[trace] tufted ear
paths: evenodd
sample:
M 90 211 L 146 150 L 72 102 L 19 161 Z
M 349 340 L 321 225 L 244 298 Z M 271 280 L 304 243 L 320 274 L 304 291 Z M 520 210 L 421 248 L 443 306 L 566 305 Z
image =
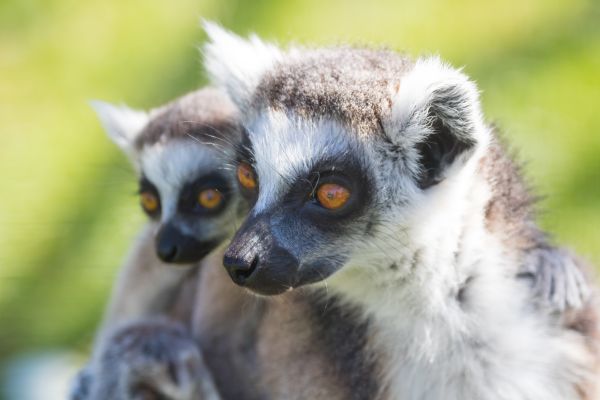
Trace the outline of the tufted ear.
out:
M 243 111 L 247 111 L 253 93 L 265 72 L 269 70 L 277 61 L 281 59 L 282 53 L 280 49 L 274 45 L 264 42 L 253 34 L 247 39 L 240 37 L 212 22 L 204 21 L 203 26 L 208 36 L 208 42 L 203 46 L 204 62 L 205 68 L 213 84 L 225 88 L 236 105 Z
M 98 116 L 103 127 L 111 140 L 121 148 L 126 153 L 131 156 L 134 151 L 133 143 L 138 135 L 139 135 L 148 122 L 149 117 L 146 112 L 131 109 L 125 106 L 117 106 L 106 102 L 98 101 L 91 101 L 90 104 Z
M 416 150 L 418 181 L 419 186 L 424 189 L 442 181 L 449 166 L 459 159 L 465 160 L 478 145 L 485 145 L 489 139 L 489 132 L 483 121 L 477 87 L 463 73 L 444 64 L 436 57 L 417 60 L 413 68 L 401 81 L 399 90 L 393 95 L 391 120 L 386 130 L 392 141 L 404 149 L 411 148 Z

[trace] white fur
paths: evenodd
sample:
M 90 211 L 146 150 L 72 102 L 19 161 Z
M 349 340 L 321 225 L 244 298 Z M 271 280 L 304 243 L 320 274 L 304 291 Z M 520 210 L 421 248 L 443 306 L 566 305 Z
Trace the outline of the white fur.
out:
M 324 120 L 316 122 L 312 122 L 301 119 L 290 119 L 286 113 L 277 110 L 269 109 L 248 125 L 248 132 L 253 145 L 253 151 L 261 156 L 256 158 L 256 163 L 255 167 L 259 177 L 260 185 L 259 197 L 253 209 L 254 214 L 258 214 L 277 202 L 293 182 L 300 177 L 309 178 L 305 175 L 311 172 L 312 165 L 327 156 L 333 158 L 342 156 L 350 149 L 351 143 L 349 135 L 344 134 L 344 129 L 334 122 Z
M 401 223 L 390 222 L 389 230 L 398 230 L 398 240 L 394 242 L 387 236 L 370 245 L 389 256 L 395 258 L 403 271 L 401 277 L 394 279 L 393 275 L 380 269 L 374 278 L 369 276 L 373 269 L 365 268 L 374 258 L 355 256 L 348 267 L 330 280 L 330 289 L 364 306 L 366 315 L 374 321 L 373 335 L 374 348 L 389 357 L 384 380 L 392 399 L 494 400 L 514 400 L 537 399 L 556 400 L 579 399 L 573 386 L 587 374 L 583 366 L 588 361 L 583 349 L 582 338 L 554 326 L 547 318 L 528 309 L 527 289 L 514 279 L 515 261 L 504 250 L 498 240 L 490 235 L 484 227 L 483 208 L 489 192 L 485 184 L 473 176 L 476 157 L 454 180 L 430 193 L 398 219 Z M 474 276 L 465 293 L 467 300 L 463 309 L 455 297 L 469 276 Z M 411 266 L 414 255 L 418 251 L 420 262 Z M 355 253 L 369 254 L 364 247 Z
M 148 122 L 149 116 L 146 112 L 132 109 L 123 105 L 120 106 L 100 101 L 91 101 L 90 104 L 97 114 L 104 128 L 110 139 L 129 155 L 131 156 L 133 151 L 132 146 L 133 142 L 137 136 L 144 128 Z
M 212 81 L 218 85 L 226 88 L 232 99 L 241 110 L 247 110 L 251 94 L 259 83 L 262 76 L 269 69 L 281 58 L 282 52 L 274 45 L 264 42 L 255 35 L 251 35 L 248 39 L 242 38 L 212 22 L 204 21 L 203 26 L 210 40 L 203 46 L 204 60 L 204 65 Z

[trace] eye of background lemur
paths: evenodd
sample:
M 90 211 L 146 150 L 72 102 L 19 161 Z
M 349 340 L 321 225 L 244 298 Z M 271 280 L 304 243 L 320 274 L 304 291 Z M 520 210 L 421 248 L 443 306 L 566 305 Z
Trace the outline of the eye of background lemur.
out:
M 257 182 L 255 174 L 252 168 L 249 164 L 245 162 L 241 162 L 237 168 L 237 174 L 238 180 L 242 187 L 248 190 L 254 190 L 257 186 Z
M 209 217 L 218 215 L 226 208 L 231 190 L 226 178 L 219 173 L 214 172 L 201 176 L 195 180 L 184 185 L 180 190 L 178 204 L 178 212 L 189 216 L 198 217 Z
M 150 192 L 142 192 L 140 195 L 140 202 L 143 209 L 149 214 L 154 214 L 158 211 L 159 207 L 159 201 L 157 197 L 154 193 Z
M 203 207 L 207 209 L 215 209 L 221 204 L 223 200 L 223 195 L 218 189 L 214 189 L 206 189 L 201 191 L 198 195 L 198 203 Z
M 140 202 L 142 208 L 149 216 L 153 217 L 159 214 L 161 209 L 161 204 L 159 195 L 157 190 L 155 186 L 149 181 L 144 177 L 140 181 L 140 186 L 139 190 Z
M 327 209 L 334 210 L 340 209 L 342 207 L 347 203 L 349 199 L 351 194 L 349 190 L 345 187 L 341 185 L 333 183 L 327 183 L 320 185 L 316 192 L 316 198 L 320 205 Z

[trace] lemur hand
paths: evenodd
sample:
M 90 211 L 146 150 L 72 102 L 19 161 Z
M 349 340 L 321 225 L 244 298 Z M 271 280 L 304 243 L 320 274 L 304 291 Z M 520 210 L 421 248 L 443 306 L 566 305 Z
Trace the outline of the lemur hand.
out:
M 69 395 L 68 400 L 88 400 L 90 393 L 90 388 L 92 380 L 92 374 L 90 365 L 86 365 L 77 375 L 74 379 Z
M 558 311 L 563 311 L 569 308 L 580 308 L 589 298 L 591 291 L 583 272 L 581 261 L 566 249 L 551 247 L 545 247 L 537 249 L 533 249 L 528 255 L 525 272 L 533 276 L 533 284 L 536 295 L 539 299 L 550 304 L 552 308 Z
M 77 385 L 71 398 L 73 400 L 219 400 L 218 395 L 210 374 L 204 363 L 200 349 L 183 327 L 175 323 L 163 320 L 146 320 L 128 325 L 115 331 L 107 340 L 101 352 L 90 368 L 80 373 Z

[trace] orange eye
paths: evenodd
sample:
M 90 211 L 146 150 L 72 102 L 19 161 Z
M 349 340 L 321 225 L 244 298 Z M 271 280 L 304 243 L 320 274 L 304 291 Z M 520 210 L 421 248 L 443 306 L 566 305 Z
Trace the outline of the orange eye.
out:
M 350 197 L 350 191 L 346 188 L 340 185 L 331 183 L 326 183 L 319 187 L 316 193 L 317 198 L 320 204 L 324 207 L 331 210 L 335 210 L 340 208 L 346 204 Z
M 243 187 L 250 190 L 254 190 L 256 188 L 257 184 L 254 172 L 251 166 L 247 163 L 242 162 L 238 165 L 237 172 L 237 176 L 240 183 Z
M 150 213 L 154 213 L 158 210 L 159 206 L 159 201 L 156 195 L 150 192 L 142 192 L 140 195 L 140 202 L 142 207 L 146 212 Z
M 213 209 L 217 207 L 222 203 L 223 199 L 223 195 L 218 190 L 214 189 L 205 189 L 198 194 L 198 203 L 203 207 L 207 209 Z

